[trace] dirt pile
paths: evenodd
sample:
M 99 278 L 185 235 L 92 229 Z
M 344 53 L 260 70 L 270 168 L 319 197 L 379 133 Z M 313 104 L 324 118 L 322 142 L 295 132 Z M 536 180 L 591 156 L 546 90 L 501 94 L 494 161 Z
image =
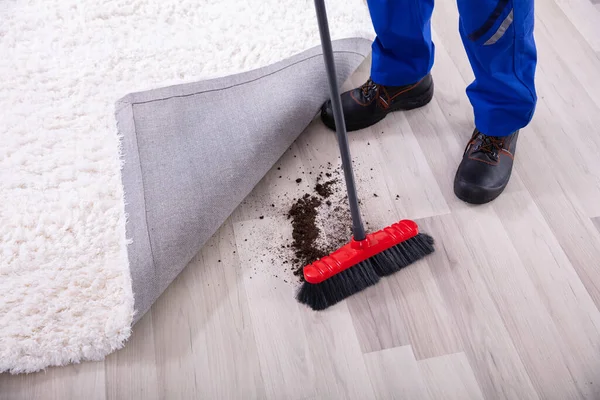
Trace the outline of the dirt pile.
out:
M 302 270 L 304 266 L 313 262 L 330 253 L 348 242 L 351 234 L 351 220 L 346 200 L 346 195 L 338 169 L 324 174 L 320 173 L 317 177 L 316 184 L 313 188 L 313 192 L 305 194 L 294 202 L 290 208 L 288 214 L 292 227 L 292 241 L 291 246 L 294 258 L 288 261 L 293 267 L 294 275 L 298 276 L 303 280 Z M 331 179 L 325 180 L 324 176 Z M 328 170 L 332 169 L 330 164 Z
M 313 195 L 307 193 L 293 204 L 288 214 L 288 219 L 292 220 L 292 246 L 295 256 L 294 263 L 303 262 L 309 263 L 322 257 L 325 255 L 322 250 L 316 247 L 315 244 L 320 234 L 320 229 L 316 226 L 316 221 L 318 210 L 322 203 L 321 199 Z

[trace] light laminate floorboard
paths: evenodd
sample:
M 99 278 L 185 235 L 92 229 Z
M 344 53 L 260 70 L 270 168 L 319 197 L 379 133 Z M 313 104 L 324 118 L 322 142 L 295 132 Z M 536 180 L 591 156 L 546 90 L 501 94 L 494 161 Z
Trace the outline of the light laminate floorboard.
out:
M 106 381 L 106 400 L 140 398 L 151 400 L 159 399 L 159 385 L 157 379 L 157 367 L 154 343 L 154 327 L 151 311 L 139 321 L 133 332 L 133 336 L 122 350 L 110 355 L 105 361 Z
M 262 374 L 265 382 L 266 398 L 272 399 L 281 398 L 303 398 L 315 396 L 315 388 L 305 383 L 313 381 L 315 365 L 311 361 L 307 333 L 302 328 L 302 318 L 300 310 L 293 296 L 293 288 L 274 275 L 271 270 L 261 271 L 255 274 L 253 269 L 263 267 L 262 253 L 278 238 L 273 234 L 277 226 L 288 228 L 288 224 L 278 222 L 277 219 L 268 217 L 262 220 L 240 222 L 233 225 L 240 255 L 243 265 L 242 274 L 243 284 L 247 291 L 247 300 L 253 325 Z
M 595 51 L 600 51 L 600 13 L 596 8 L 594 2 L 598 3 L 597 0 L 556 0 L 557 4 L 564 13 L 589 44 Z
M 539 398 L 496 304 L 481 275 L 478 263 L 471 254 L 472 250 L 461 233 L 460 228 L 453 214 L 419 221 L 421 227 L 439 239 L 438 249 L 427 261 L 454 318 L 463 344 L 463 348 L 472 366 L 479 385 L 486 398 L 497 399 L 535 399 Z
M 455 198 L 452 187 L 455 170 L 473 127 L 473 114 L 464 88 L 474 78 L 457 32 L 458 14 L 455 0 L 439 0 L 432 18 L 436 45 L 435 98 L 426 108 L 392 115 L 373 127 L 350 135 L 364 219 L 376 230 L 404 217 L 414 219 L 437 240 L 436 253 L 323 313 L 315 313 L 294 301 L 295 282 L 282 263 L 281 247 L 290 241 L 290 225 L 284 215 L 293 199 L 309 190 L 323 164 L 340 165 L 335 135 L 316 120 L 286 153 L 133 330 L 125 347 L 99 362 L 90 362 L 28 375 L 0 375 L 0 400 L 41 399 L 276 399 L 297 400 L 338 399 L 600 399 L 600 129 L 600 45 L 598 5 L 586 0 L 553 0 L 536 2 L 536 35 L 539 57 L 537 80 L 539 103 L 534 120 L 520 135 L 513 177 L 505 193 L 494 203 L 480 207 L 469 206 Z M 369 73 L 367 63 L 344 85 L 345 89 L 361 84 Z
M 592 218 L 592 221 L 596 227 L 600 232 L 600 217 L 594 217 L 596 218 Z
M 257 399 L 264 398 L 265 392 L 246 289 L 242 283 L 242 276 L 240 255 L 237 249 L 232 225 L 227 222 L 169 288 L 165 293 L 164 300 L 152 307 L 152 321 L 154 329 L 154 349 L 156 360 L 158 393 L 160 398 L 234 398 Z
M 464 353 L 451 354 L 419 361 L 418 364 L 423 379 L 432 399 L 441 400 L 479 400 L 484 398 L 468 360 Z
M 59 368 L 51 368 L 44 372 L 37 373 L 33 375 L 22 375 L 12 376 L 4 374 L 0 375 L 0 399 L 4 400 L 23 399 L 79 399 L 102 400 L 106 399 L 106 378 L 104 361 L 90 362 L 78 365 L 71 365 Z
M 412 350 L 411 346 L 402 346 L 366 354 L 364 357 L 368 366 L 369 376 L 376 391 L 376 399 L 381 400 L 430 400 L 430 396 Z
M 502 228 L 500 219 L 493 213 L 482 210 L 473 218 L 469 218 L 464 213 L 455 215 L 460 234 L 464 239 L 479 270 L 482 278 L 499 312 L 532 381 L 541 398 L 547 398 L 558 395 L 562 398 L 575 398 L 577 394 L 575 380 L 565 362 L 565 358 L 571 355 L 562 353 L 561 340 L 547 310 L 542 303 L 507 234 Z
M 379 284 L 352 298 L 348 302 L 363 350 L 367 352 L 393 347 L 412 344 L 415 355 L 419 359 L 456 352 L 461 349 L 460 339 L 456 334 L 457 330 L 430 270 L 424 263 L 418 263 L 415 268 L 408 268 L 403 274 L 389 277 Z
M 541 213 L 528 193 L 524 191 L 507 195 L 494 207 L 522 262 L 523 266 L 534 285 L 538 296 L 550 315 L 558 334 L 558 344 L 564 355 L 564 361 L 574 378 L 579 391 L 588 398 L 600 398 L 600 385 L 596 383 L 597 372 L 600 368 L 600 360 L 597 356 L 600 352 L 600 315 L 592 299 Z

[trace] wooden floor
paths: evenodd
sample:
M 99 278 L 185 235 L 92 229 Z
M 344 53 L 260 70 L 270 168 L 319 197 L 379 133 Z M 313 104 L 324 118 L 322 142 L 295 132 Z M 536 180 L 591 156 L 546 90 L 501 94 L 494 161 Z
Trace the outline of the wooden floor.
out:
M 323 313 L 313 313 L 293 300 L 294 285 L 277 264 L 265 262 L 265 251 L 289 239 L 290 226 L 282 214 L 289 202 L 283 196 L 303 193 L 321 164 L 338 163 L 335 136 L 315 121 L 260 185 L 137 325 L 126 347 L 100 362 L 57 368 L 26 376 L 0 375 L 0 399 L 286 399 L 295 400 L 330 399 L 600 399 L 600 11 L 591 0 L 536 0 L 536 37 L 539 48 L 538 84 L 539 104 L 533 123 L 520 135 L 514 174 L 506 192 L 492 204 L 473 208 L 454 198 L 452 177 L 472 128 L 472 112 L 464 90 L 473 77 L 457 32 L 457 11 L 453 0 L 438 0 L 434 18 L 436 53 L 434 101 L 424 109 L 392 115 L 376 126 L 351 135 L 351 146 L 356 162 L 359 181 L 365 218 L 375 230 L 402 218 L 413 218 L 437 240 L 437 253 Z M 363 67 L 346 86 L 361 84 L 369 70 Z M 284 178 L 305 172 L 302 185 Z

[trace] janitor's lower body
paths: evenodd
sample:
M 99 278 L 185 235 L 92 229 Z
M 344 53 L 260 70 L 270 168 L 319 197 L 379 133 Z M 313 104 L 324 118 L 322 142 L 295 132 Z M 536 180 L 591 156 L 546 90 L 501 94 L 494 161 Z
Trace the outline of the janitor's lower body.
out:
M 489 202 L 502 193 L 510 178 L 519 130 L 527 125 L 533 116 L 537 99 L 534 83 L 537 55 L 533 33 L 534 25 L 534 0 L 457 0 L 460 16 L 458 29 L 476 79 L 466 89 L 474 111 L 475 129 L 466 147 L 463 159 L 456 173 L 454 187 L 456 195 L 466 202 L 478 204 Z M 417 108 L 425 105 L 432 99 L 434 86 L 430 72 L 434 62 L 435 47 L 431 37 L 430 25 L 434 0 L 368 0 L 369 9 L 377 37 L 373 44 L 371 78 L 362 86 L 343 94 L 342 98 L 347 128 L 351 131 L 371 126 L 385 117 L 389 112 Z M 323 106 L 322 119 L 331 129 L 335 128 L 330 101 Z

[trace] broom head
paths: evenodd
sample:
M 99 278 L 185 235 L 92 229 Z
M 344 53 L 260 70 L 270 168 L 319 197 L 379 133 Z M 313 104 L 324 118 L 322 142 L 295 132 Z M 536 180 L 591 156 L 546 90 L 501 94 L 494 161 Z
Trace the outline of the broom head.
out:
M 417 224 L 410 220 L 404 220 L 378 231 L 367 235 L 365 239 L 361 241 L 352 240 L 341 248 L 313 263 L 304 267 L 303 271 L 305 281 L 300 288 L 296 296 L 297 300 L 315 310 L 322 310 L 364 289 L 377 283 L 381 277 L 394 273 L 434 251 L 433 245 L 434 241 L 432 237 L 419 231 Z

